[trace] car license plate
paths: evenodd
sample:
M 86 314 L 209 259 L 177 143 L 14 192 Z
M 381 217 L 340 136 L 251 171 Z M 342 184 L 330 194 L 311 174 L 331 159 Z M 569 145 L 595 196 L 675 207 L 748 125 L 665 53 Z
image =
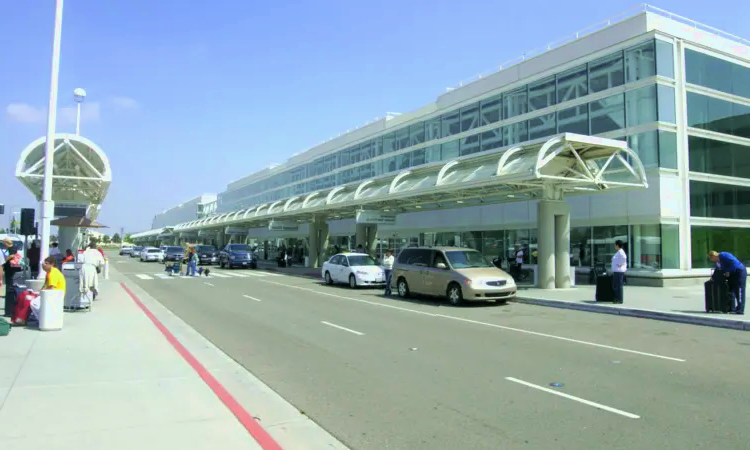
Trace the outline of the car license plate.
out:
M 247 265 L 249 263 L 245 262 L 242 262 L 243 265 Z

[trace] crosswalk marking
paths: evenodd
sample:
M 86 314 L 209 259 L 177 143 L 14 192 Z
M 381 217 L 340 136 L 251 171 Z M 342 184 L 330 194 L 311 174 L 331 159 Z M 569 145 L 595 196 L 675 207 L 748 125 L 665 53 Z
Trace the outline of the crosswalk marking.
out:
M 211 278 L 215 279 L 228 278 L 249 278 L 275 276 L 273 277 L 283 276 L 283 274 L 260 270 L 252 270 L 240 272 L 231 272 L 224 270 L 220 271 L 216 270 L 212 270 L 208 276 L 202 275 L 197 275 L 194 277 L 190 277 L 177 274 L 170 275 L 167 273 L 158 273 L 144 274 L 140 273 L 132 274 L 142 280 L 151 280 L 155 279 L 164 280 L 190 279 L 194 278 Z
M 209 278 L 213 277 L 222 278 L 232 278 L 228 275 L 222 274 L 220 273 L 212 272 L 209 274 Z
M 229 276 L 244 278 L 248 276 L 247 275 L 238 273 L 230 272 L 229 272 L 225 274 Z
M 154 279 L 151 276 L 143 274 L 136 274 L 137 277 L 144 280 L 149 280 Z
M 155 276 L 161 279 L 171 279 L 172 277 L 166 274 L 162 274 L 164 273 L 160 274 L 155 274 Z
M 251 276 L 260 277 L 264 277 L 270 275 L 277 275 L 266 272 L 262 273 L 248 272 L 247 274 Z

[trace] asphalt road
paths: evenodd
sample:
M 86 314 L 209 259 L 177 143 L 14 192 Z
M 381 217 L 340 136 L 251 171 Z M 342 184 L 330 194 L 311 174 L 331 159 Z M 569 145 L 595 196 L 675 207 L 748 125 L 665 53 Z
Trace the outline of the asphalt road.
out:
M 406 301 L 381 296 L 379 291 L 325 286 L 314 280 L 259 271 L 231 271 L 245 278 L 155 279 L 163 266 L 124 258 L 113 258 L 115 267 L 314 420 L 352 449 L 750 449 L 750 333 L 517 304 L 452 307 L 427 300 Z M 231 273 L 212 268 L 218 275 Z

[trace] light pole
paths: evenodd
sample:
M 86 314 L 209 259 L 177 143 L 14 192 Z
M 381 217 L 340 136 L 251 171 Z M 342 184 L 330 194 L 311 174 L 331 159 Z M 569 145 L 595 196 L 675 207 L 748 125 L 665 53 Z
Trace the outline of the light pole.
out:
M 41 262 L 48 256 L 50 243 L 51 221 L 54 214 L 54 203 L 52 199 L 53 170 L 55 142 L 55 131 L 58 90 L 59 68 L 61 44 L 61 38 L 63 11 L 63 0 L 56 0 L 53 47 L 51 66 L 51 75 L 47 122 L 47 132 L 46 137 L 42 200 L 41 210 L 42 214 L 41 229 L 40 258 Z M 44 271 L 39 271 L 39 279 L 44 277 Z
M 74 98 L 77 103 L 77 107 L 76 130 L 76 135 L 79 136 L 80 134 L 81 112 L 82 103 L 86 96 L 86 92 L 83 88 L 78 88 L 74 90 Z

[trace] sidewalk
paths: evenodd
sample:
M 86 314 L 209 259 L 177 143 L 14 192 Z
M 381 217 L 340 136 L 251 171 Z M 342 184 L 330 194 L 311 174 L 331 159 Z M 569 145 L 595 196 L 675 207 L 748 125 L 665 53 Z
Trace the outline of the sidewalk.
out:
M 718 313 L 706 313 L 704 308 L 704 294 L 702 285 L 675 287 L 661 287 L 625 286 L 625 304 L 595 303 L 595 286 L 584 285 L 570 289 L 548 290 L 520 287 L 517 302 L 554 307 L 669 321 L 716 327 L 750 331 L 750 316 Z
M 170 448 L 193 449 L 225 448 L 238 449 L 341 449 L 345 447 L 133 283 L 111 267 L 109 280 L 100 280 L 100 298 L 92 313 L 65 313 L 64 329 L 45 333 L 35 329 L 13 328 L 9 336 L 0 338 L 0 419 L 4 442 L 8 448 L 40 449 L 166 449 Z

